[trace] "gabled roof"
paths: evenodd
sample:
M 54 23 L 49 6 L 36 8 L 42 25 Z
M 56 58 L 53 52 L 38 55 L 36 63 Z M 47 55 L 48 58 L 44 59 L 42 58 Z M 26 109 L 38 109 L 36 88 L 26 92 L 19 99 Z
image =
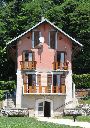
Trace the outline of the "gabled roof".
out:
M 41 24 L 45 22 L 49 23 L 49 24 L 55 28 L 66 36 L 74 42 L 80 46 L 84 46 L 83 45 L 73 38 L 67 34 L 59 28 L 52 23 L 47 19 L 43 19 L 42 21 L 38 23 L 34 26 L 23 33 L 13 39 L 6 44 L 8 45 L 13 42 L 15 41 L 26 34 L 27 33 L 29 32 Z

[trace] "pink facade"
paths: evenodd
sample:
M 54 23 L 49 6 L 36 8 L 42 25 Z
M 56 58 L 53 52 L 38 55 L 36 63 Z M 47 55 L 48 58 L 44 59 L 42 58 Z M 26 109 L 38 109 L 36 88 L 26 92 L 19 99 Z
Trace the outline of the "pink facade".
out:
M 60 32 L 58 30 L 57 35 L 57 49 L 53 49 L 49 48 L 48 44 L 49 40 L 48 42 L 49 38 L 49 31 L 53 30 L 55 28 L 50 25 L 51 24 L 45 23 L 45 24 L 41 24 L 37 27 L 33 29 L 36 30 L 37 30 L 41 31 L 42 35 L 42 38 L 43 36 L 45 40 L 43 44 L 41 45 L 43 46 L 37 46 L 39 47 L 32 48 L 32 32 L 28 32 L 27 34 L 23 36 L 17 44 L 18 53 L 17 60 L 18 65 L 18 69 L 21 69 L 20 61 L 22 61 L 22 55 L 23 51 L 27 50 L 32 51 L 34 51 L 35 55 L 35 61 L 37 62 L 36 67 L 36 69 L 40 69 L 40 70 L 44 69 L 48 71 L 48 70 L 52 70 L 53 69 L 53 65 L 51 64 L 55 61 L 53 60 L 56 60 L 57 55 L 57 51 L 65 52 L 65 61 L 68 62 L 69 69 L 71 69 L 71 63 L 72 47 L 72 43 L 70 39 Z
M 72 51 L 76 45 L 83 46 L 79 42 L 74 39 L 67 34 L 56 26 L 46 19 L 45 19 L 40 22 L 28 30 L 17 37 L 11 40 L 10 43 L 12 43 L 12 42 L 16 44 L 17 56 L 17 80 L 16 101 L 16 107 L 19 108 L 28 108 L 30 114 L 34 116 L 37 116 L 52 117 L 58 114 L 61 114 L 60 109 L 62 105 L 63 108 L 69 108 L 75 106 L 76 102 L 75 95 L 75 85 L 73 85 L 72 78 Z

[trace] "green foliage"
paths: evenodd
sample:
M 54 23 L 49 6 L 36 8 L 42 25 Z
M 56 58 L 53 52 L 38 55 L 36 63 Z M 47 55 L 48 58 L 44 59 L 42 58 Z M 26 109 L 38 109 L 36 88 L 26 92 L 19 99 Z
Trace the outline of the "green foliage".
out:
M 3 100 L 5 97 L 5 92 L 11 93 L 12 94 L 16 89 L 16 85 L 15 81 L 0 81 L 0 100 Z
M 5 50 L 3 50 L 6 45 L 8 41 L 12 39 L 28 29 L 40 21 L 41 21 L 41 17 L 43 16 L 48 19 L 67 33 L 78 40 L 79 41 L 84 45 L 83 52 L 81 51 L 79 54 L 79 56 L 76 55 L 73 59 L 73 72 L 77 74 L 84 73 L 90 73 L 90 49 L 89 51 L 90 45 L 90 36 L 89 38 L 90 32 L 90 4 L 89 0 L 2 0 L 0 3 L 0 79 L 3 80 L 9 80 L 9 76 L 10 78 L 12 75 L 12 79 L 15 79 L 15 64 L 9 60 L 7 60 L 7 55 Z
M 44 122 L 38 121 L 37 120 L 33 118 L 23 117 L 1 117 L 0 120 L 0 128 L 74 128 L 73 126 L 59 125 L 57 124 Z M 75 126 L 75 128 L 79 128 L 78 126 Z
M 76 88 L 79 89 L 85 89 L 90 88 L 90 74 L 86 74 L 78 75 L 74 74 L 73 76 L 73 80 L 76 85 Z
M 90 96 L 86 97 L 85 97 L 78 99 L 79 104 L 90 104 Z
M 4 90 L 0 90 L 0 101 L 2 101 L 4 97 L 4 93 L 5 91 Z
M 8 90 L 11 94 L 11 92 L 15 91 L 16 85 L 15 81 L 0 81 L 0 90 Z

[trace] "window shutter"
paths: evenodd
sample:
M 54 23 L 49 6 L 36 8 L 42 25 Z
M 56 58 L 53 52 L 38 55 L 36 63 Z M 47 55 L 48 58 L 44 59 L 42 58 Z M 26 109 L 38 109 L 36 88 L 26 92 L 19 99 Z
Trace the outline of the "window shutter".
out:
M 22 61 L 25 61 L 25 52 L 23 52 L 22 55 Z
M 23 77 L 23 83 L 26 84 L 28 83 L 28 75 L 24 74 Z
M 32 61 L 35 61 L 35 52 L 32 52 Z
M 34 48 L 34 32 L 32 32 L 32 48 Z
M 41 87 L 41 75 L 39 74 L 37 74 L 37 85 L 40 85 Z
M 50 47 L 50 31 L 48 36 L 49 38 L 48 43 L 49 49 Z
M 55 38 L 55 49 L 57 49 L 57 33 L 56 31 Z

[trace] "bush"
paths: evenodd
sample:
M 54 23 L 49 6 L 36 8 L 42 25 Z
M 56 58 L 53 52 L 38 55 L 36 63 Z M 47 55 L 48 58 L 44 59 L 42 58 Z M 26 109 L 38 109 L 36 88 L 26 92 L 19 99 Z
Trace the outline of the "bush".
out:
M 0 100 L 3 100 L 5 96 L 5 92 L 9 91 L 7 92 L 12 94 L 16 89 L 16 86 L 15 81 L 0 81 Z
M 4 97 L 4 91 L 2 90 L 0 90 L 0 101 L 2 101 Z
M 85 89 L 90 88 L 90 74 L 85 74 L 79 75 L 73 74 L 73 80 L 76 85 L 76 89 Z
M 16 85 L 15 81 L 0 81 L 0 90 L 9 90 L 9 92 L 13 92 L 15 90 L 16 86 Z

